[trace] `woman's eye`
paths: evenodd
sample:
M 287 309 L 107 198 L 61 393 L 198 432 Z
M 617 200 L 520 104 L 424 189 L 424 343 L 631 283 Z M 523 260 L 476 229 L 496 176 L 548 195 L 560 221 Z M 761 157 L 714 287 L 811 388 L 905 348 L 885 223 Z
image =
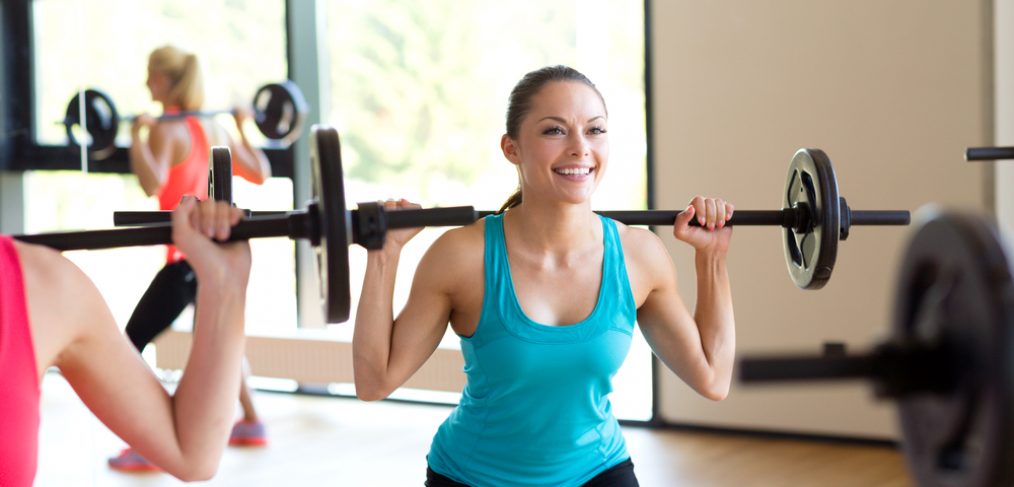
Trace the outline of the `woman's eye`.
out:
M 590 129 L 590 133 L 595 134 L 603 134 L 607 133 L 607 130 L 603 128 L 599 127 L 592 127 L 594 128 Z
M 544 130 L 543 134 L 546 135 L 559 135 L 564 133 L 562 129 L 558 127 L 552 127 L 545 130 Z

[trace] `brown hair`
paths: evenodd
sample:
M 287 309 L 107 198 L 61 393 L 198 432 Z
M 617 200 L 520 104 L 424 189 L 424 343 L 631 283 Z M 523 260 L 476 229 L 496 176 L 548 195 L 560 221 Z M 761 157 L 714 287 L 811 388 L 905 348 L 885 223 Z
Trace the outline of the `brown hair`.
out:
M 166 75 L 170 79 L 172 86 L 168 95 L 168 103 L 178 106 L 185 111 L 195 111 L 200 109 L 204 101 L 204 93 L 200 68 L 196 55 L 182 50 L 174 46 L 169 45 L 156 48 L 149 56 L 149 66 L 152 70 Z
M 522 121 L 531 109 L 531 98 L 540 91 L 542 87 L 551 82 L 558 81 L 583 83 L 593 89 L 605 107 L 605 101 L 601 94 L 589 78 L 575 69 L 562 65 L 544 67 L 528 73 L 518 82 L 510 93 L 506 118 L 506 135 L 513 139 L 517 139 Z M 500 209 L 499 214 L 522 203 L 522 194 L 519 180 L 518 189 L 507 199 Z

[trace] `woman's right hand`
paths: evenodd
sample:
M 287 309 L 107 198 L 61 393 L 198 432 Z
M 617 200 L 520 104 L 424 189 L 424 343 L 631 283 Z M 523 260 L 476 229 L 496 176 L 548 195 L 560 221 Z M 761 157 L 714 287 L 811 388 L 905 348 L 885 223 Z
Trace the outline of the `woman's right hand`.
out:
M 243 128 L 247 120 L 252 120 L 254 117 L 254 113 L 251 107 L 244 105 L 236 105 L 231 112 L 237 128 L 242 135 L 243 131 Z
M 197 274 L 199 282 L 241 286 L 244 290 L 249 278 L 251 258 L 248 242 L 244 241 L 225 243 L 219 243 L 228 239 L 232 228 L 243 218 L 243 211 L 225 202 L 209 200 L 199 201 L 193 196 L 186 196 L 172 214 L 172 234 L 173 242 L 185 255 Z
M 404 245 L 422 230 L 422 227 L 412 227 L 400 229 L 388 229 L 382 251 L 398 253 Z M 410 202 L 404 199 L 396 200 L 390 199 L 383 202 L 384 210 L 390 212 L 405 209 L 420 209 L 421 205 Z

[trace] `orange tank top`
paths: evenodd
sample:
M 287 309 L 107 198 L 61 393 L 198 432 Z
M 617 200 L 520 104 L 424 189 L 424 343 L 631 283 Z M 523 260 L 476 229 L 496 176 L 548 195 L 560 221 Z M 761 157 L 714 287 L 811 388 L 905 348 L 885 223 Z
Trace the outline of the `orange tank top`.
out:
M 177 207 L 182 197 L 186 195 L 193 195 L 202 200 L 207 199 L 208 181 L 208 164 L 210 152 L 210 148 L 207 137 L 201 124 L 196 117 L 185 117 L 184 121 L 188 130 L 190 141 L 190 151 L 183 161 L 171 167 L 166 182 L 158 193 L 159 205 L 160 210 L 172 210 Z M 167 264 L 184 259 L 184 255 L 172 245 L 167 245 Z M 173 112 L 167 111 L 167 115 Z

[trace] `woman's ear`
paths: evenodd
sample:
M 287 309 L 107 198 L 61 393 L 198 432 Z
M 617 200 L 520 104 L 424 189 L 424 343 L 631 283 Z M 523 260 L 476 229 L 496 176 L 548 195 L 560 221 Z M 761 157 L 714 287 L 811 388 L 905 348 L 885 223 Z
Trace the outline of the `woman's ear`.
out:
M 518 165 L 520 161 L 518 146 L 514 140 L 509 135 L 503 134 L 501 140 L 501 148 L 505 158 L 513 164 Z

